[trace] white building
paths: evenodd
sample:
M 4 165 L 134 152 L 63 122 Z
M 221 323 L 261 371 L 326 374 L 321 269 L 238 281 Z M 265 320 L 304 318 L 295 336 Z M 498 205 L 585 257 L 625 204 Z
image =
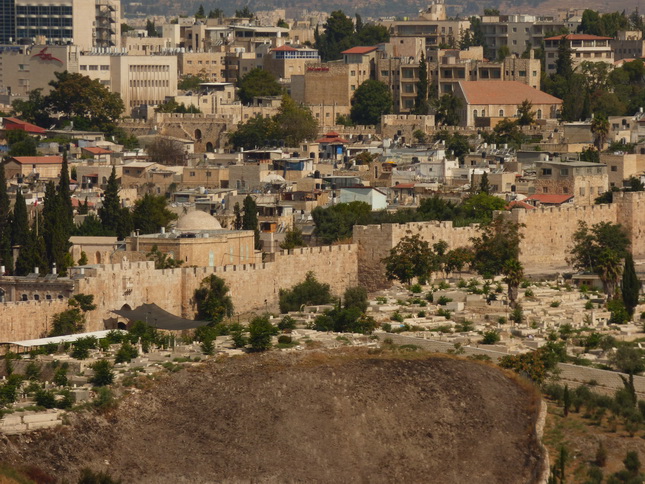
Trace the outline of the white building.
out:
M 366 203 L 371 206 L 372 211 L 383 210 L 387 209 L 387 195 L 375 187 L 349 187 L 340 189 L 340 203 L 348 203 L 357 201 Z

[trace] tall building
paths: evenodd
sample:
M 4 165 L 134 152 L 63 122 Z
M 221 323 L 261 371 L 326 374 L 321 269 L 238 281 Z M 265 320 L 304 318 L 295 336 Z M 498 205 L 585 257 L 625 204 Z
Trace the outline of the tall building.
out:
M 88 50 L 94 47 L 118 47 L 120 38 L 120 4 L 118 0 L 0 0 L 0 43 L 6 44 L 11 43 L 32 44 L 30 43 L 71 44 L 77 45 L 83 50 Z

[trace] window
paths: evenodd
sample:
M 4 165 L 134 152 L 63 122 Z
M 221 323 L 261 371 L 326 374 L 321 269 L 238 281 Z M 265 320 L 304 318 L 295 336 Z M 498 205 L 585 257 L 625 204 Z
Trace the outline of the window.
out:
M 504 111 L 505 110 L 501 109 L 499 111 L 499 117 L 504 117 Z
M 536 115 L 537 119 L 542 119 L 542 110 L 540 109 L 538 109 Z
M 568 168 L 561 168 L 560 171 L 560 175 L 563 176 L 567 176 L 569 175 L 569 171 Z
M 617 165 L 612 165 L 611 167 L 611 171 L 613 172 L 617 172 Z
M 520 70 L 519 72 L 519 76 L 522 77 L 526 77 L 527 73 L 527 71 L 524 71 Z
M 351 76 L 355 76 L 356 75 L 356 71 L 355 70 L 352 70 L 351 72 L 350 70 L 350 74 Z
M 353 92 L 356 88 L 356 86 L 355 85 L 351 85 L 351 87 L 350 87 Z
M 195 177 L 196 176 L 196 172 L 192 171 L 189 173 L 190 178 L 191 177 Z
M 84 71 L 87 70 L 87 65 L 80 65 L 80 70 Z
M 563 189 L 562 189 L 564 194 L 568 194 L 569 192 L 568 187 L 563 187 Z
M 101 65 L 100 68 L 101 71 L 109 71 L 110 67 L 109 65 Z
M 98 69 L 98 65 L 90 65 L 89 68 L 90 71 L 97 71 Z
M 476 119 L 478 116 L 478 110 L 474 110 L 473 113 L 473 115 Z
M 552 174 L 552 169 L 550 168 L 543 168 L 541 171 L 542 176 L 551 176 Z
M 386 77 L 390 76 L 389 75 L 389 71 L 387 70 L 382 70 L 381 72 L 381 76 Z
M 547 193 L 549 193 L 548 187 L 544 186 L 542 192 L 546 194 Z

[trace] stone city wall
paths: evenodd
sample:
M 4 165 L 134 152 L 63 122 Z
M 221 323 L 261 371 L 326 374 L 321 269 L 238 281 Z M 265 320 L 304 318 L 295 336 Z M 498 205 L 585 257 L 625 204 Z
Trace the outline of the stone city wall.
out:
M 56 300 L 28 301 L 21 301 L 2 303 L 0 305 L 0 342 L 7 342 L 33 339 L 45 336 L 51 330 L 52 322 L 54 315 L 68 309 L 67 299 Z
M 97 309 L 88 314 L 87 331 L 116 327 L 116 318 L 110 315 L 110 311 L 128 306 L 133 309 L 143 303 L 153 303 L 174 314 L 189 318 L 194 318 L 193 294 L 203 279 L 214 273 L 225 280 L 230 290 L 236 312 L 275 310 L 278 304 L 279 290 L 289 288 L 304 280 L 307 272 L 313 271 L 319 281 L 330 284 L 333 294 L 341 295 L 346 288 L 358 284 L 357 248 L 354 244 L 296 249 L 276 254 L 274 261 L 257 264 L 233 265 L 211 268 L 186 268 L 155 270 L 153 262 L 124 262 L 86 270 L 85 277 L 78 280 L 77 292 L 95 295 Z
M 507 219 L 526 226 L 521 230 L 524 236 L 520 246 L 520 259 L 528 272 L 554 269 L 565 271 L 568 267 L 567 260 L 572 245 L 573 235 L 578 228 L 580 221 L 584 221 L 590 226 L 594 224 L 604 222 L 621 224 L 627 231 L 632 244 L 631 249 L 635 258 L 645 258 L 645 192 L 614 193 L 614 203 L 589 206 L 568 206 L 548 208 L 540 208 L 530 211 L 516 209 L 510 212 L 498 212 Z M 388 285 L 381 260 L 388 255 L 390 250 L 405 236 L 418 234 L 432 245 L 440 240 L 447 241 L 450 250 L 456 247 L 470 245 L 470 239 L 479 235 L 478 226 L 454 227 L 451 222 L 417 222 L 404 224 L 386 224 L 354 227 L 353 240 L 358 246 L 359 282 L 371 291 Z
M 358 255 L 359 283 L 371 291 L 389 285 L 385 275 L 385 268 L 381 260 L 389 255 L 390 249 L 397 245 L 400 240 L 406 236 L 418 234 L 431 245 L 442 240 L 446 242 L 450 249 L 470 245 L 470 239 L 478 235 L 478 229 L 476 225 L 465 227 L 453 227 L 452 222 L 440 222 L 433 221 L 403 224 L 389 224 L 362 226 L 355 226 L 353 233 L 353 242 L 358 245 Z

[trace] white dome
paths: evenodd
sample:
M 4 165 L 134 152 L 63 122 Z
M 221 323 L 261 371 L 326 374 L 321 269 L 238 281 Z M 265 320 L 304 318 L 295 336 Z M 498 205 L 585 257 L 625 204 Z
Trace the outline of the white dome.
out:
M 217 219 L 205 212 L 198 210 L 194 210 L 180 217 L 177 222 L 176 227 L 177 230 L 185 232 L 207 231 L 214 230 L 221 230 L 222 228 Z

